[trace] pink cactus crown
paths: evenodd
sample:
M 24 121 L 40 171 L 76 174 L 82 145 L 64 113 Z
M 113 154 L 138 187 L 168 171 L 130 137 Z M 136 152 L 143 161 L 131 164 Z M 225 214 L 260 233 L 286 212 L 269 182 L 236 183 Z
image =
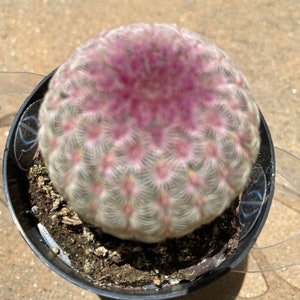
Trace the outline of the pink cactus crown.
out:
M 232 63 L 225 54 L 197 36 L 193 37 L 189 31 L 177 32 L 173 25 L 157 26 L 135 24 L 115 31 L 103 32 L 97 39 L 91 40 L 76 51 L 70 59 L 70 63 L 76 61 L 76 65 L 68 63 L 60 70 L 60 74 L 53 83 L 54 87 L 70 96 L 71 101 L 86 99 L 86 104 L 82 105 L 85 110 L 81 113 L 94 114 L 101 114 L 113 119 L 116 123 L 116 139 L 130 125 L 150 136 L 157 145 L 162 144 L 167 132 L 174 127 L 183 128 L 189 131 L 198 131 L 208 121 L 221 128 L 227 125 L 225 115 L 209 114 L 199 123 L 200 112 L 208 111 L 208 107 L 218 104 L 223 87 L 232 84 L 237 84 L 244 88 L 246 83 L 240 72 L 231 73 Z M 58 105 L 59 99 L 54 98 L 50 105 Z M 231 105 L 239 106 L 244 104 L 235 102 L 233 98 Z M 223 72 L 215 72 L 221 66 Z M 59 80 L 60 76 L 64 78 L 63 82 Z M 84 82 L 90 83 L 85 87 Z M 63 88 L 58 87 L 63 84 Z

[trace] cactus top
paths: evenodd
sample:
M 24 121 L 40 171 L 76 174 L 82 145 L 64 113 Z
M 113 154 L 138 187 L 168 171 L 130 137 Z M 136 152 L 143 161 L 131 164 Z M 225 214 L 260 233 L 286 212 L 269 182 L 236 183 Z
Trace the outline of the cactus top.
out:
M 145 242 L 157 242 L 169 238 L 183 236 L 220 215 L 243 190 L 259 148 L 259 112 L 251 96 L 246 80 L 227 55 L 200 35 L 170 24 L 134 24 L 102 32 L 99 36 L 80 45 L 65 63 L 59 67 L 52 79 L 39 113 L 40 127 L 38 137 L 40 149 L 49 169 L 49 175 L 58 191 L 69 200 L 71 205 L 83 220 L 100 227 L 105 231 L 120 238 L 135 239 Z

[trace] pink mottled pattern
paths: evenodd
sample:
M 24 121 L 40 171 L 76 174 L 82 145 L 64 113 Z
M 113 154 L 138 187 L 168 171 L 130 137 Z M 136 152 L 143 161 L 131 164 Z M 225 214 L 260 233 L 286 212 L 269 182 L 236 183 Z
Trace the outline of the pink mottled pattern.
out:
M 157 242 L 170 238 L 183 236 L 220 215 L 242 191 L 246 183 L 260 146 L 259 129 L 259 112 L 252 98 L 245 78 L 225 53 L 200 35 L 170 24 L 133 24 L 102 32 L 99 36 L 80 45 L 57 71 L 52 79 L 39 114 L 40 126 L 38 138 L 41 151 L 49 169 L 50 176 L 55 186 L 70 203 L 82 219 L 119 238 L 139 240 L 145 242 Z

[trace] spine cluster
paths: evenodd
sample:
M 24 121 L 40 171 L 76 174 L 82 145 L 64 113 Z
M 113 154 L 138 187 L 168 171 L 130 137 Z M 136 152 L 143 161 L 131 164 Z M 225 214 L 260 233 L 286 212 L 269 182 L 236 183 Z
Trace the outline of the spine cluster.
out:
M 38 137 L 40 149 L 48 166 L 51 179 L 58 190 L 69 202 L 82 219 L 119 238 L 139 240 L 145 242 L 157 242 L 170 238 L 183 236 L 220 215 L 243 190 L 259 148 L 259 112 L 251 96 L 246 80 L 225 53 L 196 33 L 167 24 L 134 24 L 103 32 L 96 38 L 88 41 L 77 48 L 70 57 L 57 71 L 53 77 L 39 113 L 40 127 Z

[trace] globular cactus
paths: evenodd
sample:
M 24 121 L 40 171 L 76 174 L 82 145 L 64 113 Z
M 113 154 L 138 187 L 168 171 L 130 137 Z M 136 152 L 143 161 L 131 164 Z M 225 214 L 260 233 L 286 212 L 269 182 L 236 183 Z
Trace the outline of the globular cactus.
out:
M 227 55 L 200 35 L 170 24 L 134 24 L 102 32 L 98 37 L 79 46 L 71 56 L 57 71 L 53 77 L 39 113 L 40 127 L 38 135 L 39 147 L 48 167 L 51 180 L 60 193 L 66 198 L 82 219 L 101 228 L 106 232 L 123 239 L 134 239 L 145 242 L 157 242 L 170 238 L 183 236 L 220 215 L 242 191 L 247 182 L 252 165 L 257 156 L 260 142 L 258 109 L 251 96 L 246 80 Z

